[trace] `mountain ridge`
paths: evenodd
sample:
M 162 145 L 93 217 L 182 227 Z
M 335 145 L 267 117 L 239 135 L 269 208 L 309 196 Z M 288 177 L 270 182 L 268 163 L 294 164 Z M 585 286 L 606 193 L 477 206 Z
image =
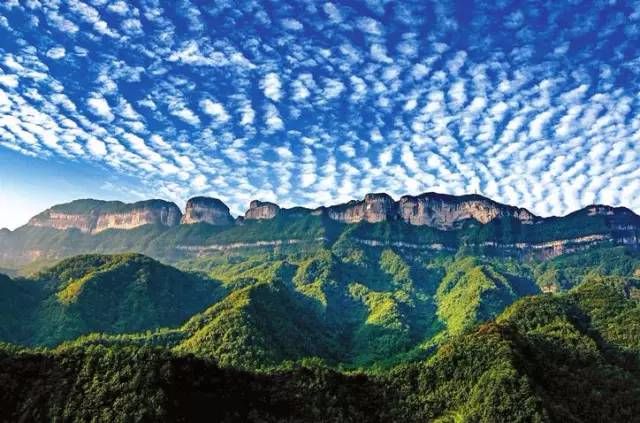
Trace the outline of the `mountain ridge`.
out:
M 367 194 L 364 199 L 313 209 L 301 207 L 283 208 L 274 203 L 252 201 L 246 214 L 234 219 L 226 205 L 220 200 L 207 197 L 196 197 L 188 201 L 184 215 L 176 204 L 162 200 L 152 200 L 129 204 L 96 200 L 80 200 L 52 207 L 32 218 L 30 223 L 12 231 L 0 231 L 0 266 L 13 271 L 34 263 L 50 264 L 54 260 L 86 253 L 115 253 L 136 252 L 170 263 L 195 257 L 245 254 L 248 250 L 269 252 L 318 249 L 349 243 L 378 248 L 398 248 L 416 251 L 471 251 L 475 254 L 492 255 L 552 257 L 601 244 L 626 245 L 640 249 L 640 217 L 628 208 L 592 205 L 560 217 L 539 217 L 522 208 L 502 204 L 476 194 L 461 196 L 433 193 L 402 197 L 396 201 L 386 193 Z
M 168 227 L 177 225 L 182 217 L 182 213 L 176 204 L 168 201 L 157 199 L 146 200 L 133 203 L 126 203 L 119 201 L 106 201 L 91 199 L 80 199 L 67 203 L 55 205 L 31 218 L 26 226 L 49 227 L 57 229 L 77 229 L 84 233 L 94 234 L 109 229 L 129 229 L 148 224 L 160 224 Z
M 32 217 L 25 226 L 51 227 L 57 229 L 77 229 L 86 233 L 96 233 L 109 229 L 130 229 L 147 224 L 159 224 L 169 227 L 202 222 L 220 226 L 240 224 L 247 220 L 272 219 L 280 215 L 298 216 L 309 215 L 325 215 L 334 220 L 345 223 L 392 221 L 396 219 L 415 226 L 427 226 L 445 230 L 457 228 L 467 220 L 472 219 L 482 224 L 486 224 L 497 218 L 512 217 L 524 223 L 536 223 L 548 220 L 565 218 L 583 212 L 594 214 L 610 214 L 622 213 L 638 216 L 634 211 L 626 207 L 601 204 L 592 204 L 560 216 L 538 216 L 524 208 L 506 204 L 478 194 L 453 195 L 434 192 L 427 192 L 416 195 L 403 195 L 397 200 L 384 192 L 366 194 L 362 200 L 351 200 L 347 202 L 313 208 L 298 206 L 287 208 L 280 207 L 277 203 L 252 200 L 246 212 L 234 219 L 225 203 L 216 197 L 198 196 L 189 199 L 183 212 L 176 203 L 158 199 L 153 199 L 130 203 L 92 199 L 81 199 L 55 205 Z

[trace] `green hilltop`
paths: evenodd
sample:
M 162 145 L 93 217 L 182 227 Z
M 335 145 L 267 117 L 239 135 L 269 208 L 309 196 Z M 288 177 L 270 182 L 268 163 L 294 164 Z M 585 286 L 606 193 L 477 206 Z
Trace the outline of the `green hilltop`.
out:
M 189 353 L 213 359 L 222 364 L 251 370 L 277 368 L 288 363 L 314 359 L 336 368 L 384 370 L 401 363 L 428 358 L 444 341 L 473 329 L 479 323 L 494 319 L 518 299 L 542 294 L 542 289 L 564 291 L 595 275 L 630 278 L 640 269 L 640 258 L 637 252 L 624 247 L 604 247 L 541 261 L 463 255 L 444 252 L 408 253 L 400 249 L 372 247 L 340 241 L 332 249 L 320 248 L 306 252 L 273 252 L 246 256 L 206 257 L 184 261 L 175 268 L 138 254 L 104 255 L 86 255 L 64 260 L 27 278 L 1 278 L 0 285 L 6 305 L 1 308 L 0 341 L 30 346 L 54 347 L 63 343 L 116 345 L 126 344 L 163 346 L 178 353 Z

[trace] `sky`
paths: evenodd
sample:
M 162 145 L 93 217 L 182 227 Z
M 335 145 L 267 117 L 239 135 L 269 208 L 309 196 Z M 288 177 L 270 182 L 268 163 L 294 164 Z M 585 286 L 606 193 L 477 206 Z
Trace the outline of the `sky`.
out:
M 15 228 L 36 213 L 56 203 L 87 197 L 128 201 L 157 197 L 175 201 L 182 207 L 189 196 L 208 195 L 222 199 L 236 214 L 243 213 L 251 199 L 278 202 L 281 206 L 334 204 L 383 190 L 393 196 L 433 191 L 455 194 L 480 193 L 498 201 L 527 208 L 539 215 L 561 215 L 595 202 L 640 208 L 640 1 L 427 1 L 359 1 L 33 0 L 1 0 L 0 5 L 0 227 Z

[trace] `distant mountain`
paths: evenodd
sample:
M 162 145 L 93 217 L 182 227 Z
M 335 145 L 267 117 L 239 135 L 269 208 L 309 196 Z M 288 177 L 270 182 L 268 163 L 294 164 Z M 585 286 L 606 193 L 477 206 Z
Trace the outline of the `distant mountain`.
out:
M 416 252 L 434 250 L 455 252 L 462 250 L 476 254 L 510 256 L 551 257 L 598 245 L 615 244 L 638 248 L 640 236 L 640 217 L 627 208 L 593 205 L 562 217 L 541 218 L 524 209 L 501 204 L 478 195 L 453 196 L 434 193 L 427 193 L 417 196 L 405 196 L 396 201 L 386 194 L 369 194 L 361 201 L 312 209 L 298 207 L 287 209 L 272 203 L 253 201 L 244 216 L 233 219 L 226 204 L 216 198 L 197 197 L 188 201 L 184 215 L 175 204 L 157 199 L 130 204 L 92 200 L 80 200 L 53 207 L 32 218 L 28 224 L 14 231 L 0 231 L 0 267 L 16 270 L 30 263 L 45 263 L 79 254 L 136 252 L 170 262 L 196 257 L 297 249 L 314 250 L 347 241 L 365 244 L 374 247 L 394 247 Z

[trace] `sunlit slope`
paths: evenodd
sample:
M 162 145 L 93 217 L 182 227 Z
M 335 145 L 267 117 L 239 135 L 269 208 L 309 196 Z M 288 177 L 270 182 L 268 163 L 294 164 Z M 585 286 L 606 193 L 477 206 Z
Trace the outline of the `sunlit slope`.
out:
M 7 335 L 5 341 L 20 342 L 32 345 L 53 345 L 92 332 L 119 333 L 143 331 L 180 324 L 218 298 L 222 293 L 218 283 L 210 279 L 178 270 L 141 255 L 129 254 L 112 256 L 87 255 L 68 259 L 30 278 L 2 282 L 3 288 L 13 291 L 5 297 L 13 307 L 2 308 L 3 313 L 13 317 L 5 319 L 0 324 Z M 28 295 L 23 292 L 29 290 Z
M 55 351 L 43 352 L 21 351 L 8 346 L 0 347 L 0 379 L 3 383 L 1 418 L 6 421 L 71 419 L 84 420 L 97 415 L 109 420 L 147 419 L 157 421 L 259 420 L 269 422 L 286 420 L 305 421 L 350 421 L 367 422 L 390 421 L 475 421 L 484 422 L 507 421 L 636 421 L 640 411 L 637 399 L 640 389 L 638 280 L 631 277 L 606 277 L 593 275 L 584 278 L 567 293 L 524 297 L 510 306 L 494 320 L 462 332 L 443 342 L 430 358 L 406 364 L 376 375 L 357 374 L 348 376 L 318 365 L 317 360 L 271 372 L 251 373 L 223 367 L 206 358 L 172 353 L 168 350 L 118 346 L 68 345 Z M 240 302 L 248 297 L 246 288 L 241 288 L 234 299 Z M 260 281 L 258 291 L 269 286 Z

